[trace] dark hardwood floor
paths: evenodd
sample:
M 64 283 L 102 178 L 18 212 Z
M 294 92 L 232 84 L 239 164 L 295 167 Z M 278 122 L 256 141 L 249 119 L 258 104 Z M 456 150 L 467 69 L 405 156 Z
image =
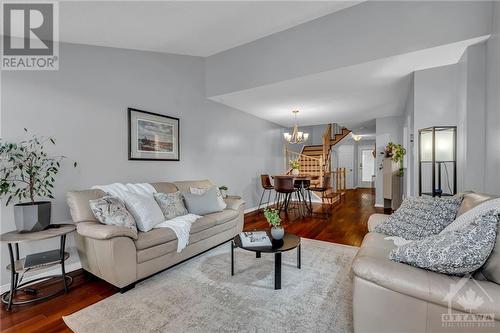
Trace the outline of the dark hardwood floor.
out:
M 8 312 L 1 305 L 0 314 L 0 332 L 71 332 L 63 322 L 62 316 L 68 315 L 110 296 L 119 291 L 115 287 L 99 279 L 90 276 L 81 270 L 69 273 L 75 278 L 68 294 L 62 294 L 47 301 L 31 305 L 14 307 L 12 311 Z M 344 202 L 330 210 L 328 219 L 318 213 L 324 212 L 328 206 L 314 205 L 315 216 L 299 219 L 296 212 L 292 212 L 284 220 L 285 229 L 302 237 L 350 245 L 359 246 L 364 236 L 367 232 L 367 221 L 369 216 L 376 212 L 383 212 L 374 208 L 374 194 L 372 189 L 355 189 L 347 192 Z M 268 228 L 268 225 L 262 213 L 250 213 L 245 216 L 245 230 Z M 38 286 L 45 294 L 61 286 L 48 283 L 43 283 Z

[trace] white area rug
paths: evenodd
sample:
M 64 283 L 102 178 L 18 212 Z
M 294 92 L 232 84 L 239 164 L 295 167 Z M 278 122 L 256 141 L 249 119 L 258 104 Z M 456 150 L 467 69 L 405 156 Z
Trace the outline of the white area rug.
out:
M 313 240 L 302 239 L 302 269 L 296 269 L 296 250 L 283 253 L 282 280 L 282 289 L 274 291 L 274 255 L 262 253 L 262 258 L 257 259 L 254 253 L 239 249 L 235 249 L 235 276 L 230 276 L 230 244 L 226 243 L 198 257 L 137 284 L 135 288 L 123 294 L 116 294 L 62 319 L 76 333 L 97 332 L 255 332 L 352 332 L 352 285 L 349 267 L 358 248 Z

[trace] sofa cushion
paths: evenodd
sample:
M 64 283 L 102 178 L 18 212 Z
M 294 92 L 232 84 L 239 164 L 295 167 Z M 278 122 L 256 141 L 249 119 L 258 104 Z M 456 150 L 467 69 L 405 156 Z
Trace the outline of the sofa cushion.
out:
M 158 244 L 145 248 L 139 249 L 138 247 L 137 254 L 137 262 L 140 263 L 171 253 L 176 252 L 177 248 L 177 239 L 174 234 L 174 239 L 170 239 L 169 241 Z M 195 233 L 191 232 L 188 246 L 194 244 L 207 238 L 211 237 L 234 227 L 236 224 L 235 220 L 229 220 L 217 225 L 213 224 L 212 226 L 202 230 Z M 147 233 L 147 234 L 151 233 L 156 230 L 163 230 L 164 228 L 159 229 L 155 229 Z M 143 233 L 139 233 L 141 238 L 144 237 Z M 216 221 L 213 217 L 208 220 Z
M 422 268 L 441 273 L 457 275 L 462 275 L 473 272 L 480 268 L 487 260 L 495 244 L 499 213 L 493 210 L 483 215 L 478 217 L 464 229 L 460 230 L 443 232 L 439 234 L 428 237 L 422 240 L 418 240 L 394 249 L 388 257 L 392 260 L 409 264 L 413 266 Z
M 154 197 L 156 201 L 160 207 L 166 220 L 170 220 L 176 217 L 188 214 L 188 212 L 184 204 L 182 194 L 178 191 L 171 193 L 154 193 Z
M 225 211 L 208 214 L 193 222 L 190 233 L 193 234 L 212 227 L 218 225 L 223 224 L 230 220 L 237 218 L 239 214 L 237 211 L 226 209 Z
M 128 227 L 109 225 L 102 224 L 98 222 L 88 221 L 90 222 L 81 222 L 77 224 L 77 233 L 82 236 L 100 240 L 111 239 L 117 237 L 128 237 L 133 239 L 137 239 L 138 235 L 137 229 L 128 228 Z
M 164 193 L 172 193 L 178 191 L 178 189 L 174 183 L 166 182 L 157 182 L 155 183 L 150 183 L 157 192 Z
M 125 190 L 123 198 L 128 211 L 133 215 L 138 229 L 143 232 L 148 232 L 156 225 L 164 221 L 165 220 L 162 211 L 154 198 L 153 194 L 142 194 L 126 191 Z
M 191 181 L 178 181 L 174 182 L 175 185 L 181 193 L 190 193 L 190 189 L 191 187 L 198 188 L 209 188 L 215 185 L 209 180 L 195 180 Z
M 156 228 L 158 229 L 153 229 L 148 232 L 138 232 L 137 239 L 135 242 L 136 248 L 139 250 L 152 247 L 156 245 L 168 242 L 173 240 L 177 240 L 177 237 L 173 230 L 169 228 Z
M 171 253 L 176 252 L 177 248 L 177 242 L 178 244 L 177 238 L 168 242 L 156 245 L 155 246 L 143 249 L 137 251 L 137 263 L 142 263 L 149 260 Z
M 481 272 L 484 277 L 490 281 L 500 284 L 500 219 L 497 226 L 497 233 L 496 242 L 494 247 L 488 259 L 481 269 Z
M 112 225 L 130 228 L 136 230 L 136 224 L 133 216 L 129 213 L 124 204 L 121 200 L 116 197 L 108 195 L 104 197 L 92 200 L 89 200 L 89 204 L 94 215 L 98 221 L 104 224 L 108 225 Z
M 213 187 L 209 188 L 205 193 L 201 195 L 189 193 L 183 193 L 186 207 L 189 213 L 199 215 L 205 215 L 216 212 L 222 211 L 221 207 L 219 206 L 217 194 L 217 189 L 214 185 Z
M 220 233 L 232 228 L 234 228 L 236 224 L 236 220 L 230 220 L 226 222 L 225 223 L 213 226 L 209 228 L 196 233 L 191 233 L 190 235 L 189 244 L 193 244 Z
M 455 219 L 459 207 L 463 197 L 438 198 L 416 197 L 412 197 L 404 200 L 400 208 L 383 223 L 375 227 L 374 231 L 388 235 L 401 237 L 407 240 L 414 240 L 421 239 L 440 232 Z
M 106 194 L 104 191 L 97 189 L 88 189 L 90 190 L 72 191 L 68 192 L 66 196 L 66 200 L 68 205 L 70 209 L 70 212 L 73 222 L 77 223 L 87 221 L 98 221 L 94 215 L 91 209 L 89 204 L 89 200 L 94 200 L 106 196 Z
M 386 221 L 390 216 L 390 215 L 385 214 L 381 214 L 375 213 L 377 214 L 372 214 L 369 218 L 367 223 L 368 229 L 369 232 L 373 232 L 376 227 Z
M 457 217 L 475 207 L 481 203 L 493 198 L 493 196 L 477 193 L 467 193 L 463 195 L 463 199 L 459 209 L 457 213 Z

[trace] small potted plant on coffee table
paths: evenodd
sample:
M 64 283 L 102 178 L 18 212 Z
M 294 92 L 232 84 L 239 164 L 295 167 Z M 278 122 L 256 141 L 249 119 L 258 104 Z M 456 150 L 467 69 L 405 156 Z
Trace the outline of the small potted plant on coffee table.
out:
M 284 229 L 282 225 L 281 224 L 281 220 L 278 209 L 267 209 L 267 207 L 264 211 L 264 215 L 267 221 L 271 227 L 271 235 L 273 239 L 277 240 L 281 240 L 284 236 Z
M 19 202 L 14 207 L 14 218 L 17 230 L 21 232 L 31 232 L 43 230 L 49 226 L 51 219 L 51 202 L 47 200 L 39 200 L 44 198 L 53 199 L 53 193 L 55 178 L 59 171 L 64 156 L 50 156 L 45 152 L 46 144 L 55 145 L 55 140 L 51 138 L 42 138 L 29 134 L 28 138 L 17 143 L 0 140 L 0 197 L 7 197 L 6 206 L 15 201 Z M 78 166 L 75 161 L 74 167 Z M 27 135 L 28 131 L 24 129 Z

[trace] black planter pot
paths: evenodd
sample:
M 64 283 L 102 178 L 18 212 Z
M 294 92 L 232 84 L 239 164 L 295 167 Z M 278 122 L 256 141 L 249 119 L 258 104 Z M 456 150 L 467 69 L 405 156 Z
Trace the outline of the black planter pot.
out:
M 14 218 L 17 230 L 20 232 L 31 232 L 40 231 L 46 229 L 50 225 L 51 217 L 51 201 L 39 201 L 41 202 L 30 203 L 23 203 L 14 205 Z

